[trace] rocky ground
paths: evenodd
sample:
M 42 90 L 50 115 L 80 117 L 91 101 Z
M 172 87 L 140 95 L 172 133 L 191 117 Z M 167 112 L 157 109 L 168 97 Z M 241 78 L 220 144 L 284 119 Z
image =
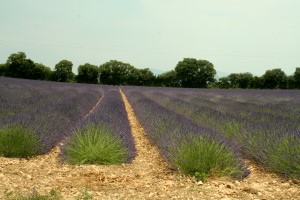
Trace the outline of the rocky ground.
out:
M 132 164 L 125 164 L 117 166 L 98 166 L 94 165 L 76 166 L 72 166 L 61 163 L 59 157 L 59 147 L 54 148 L 49 154 L 29 159 L 16 159 L 0 158 L 0 199 L 6 199 L 7 194 L 29 194 L 36 191 L 42 194 L 47 193 L 53 189 L 59 192 L 63 199 L 77 199 L 81 197 L 83 193 L 87 193 L 95 199 L 221 199 L 225 200 L 236 199 L 300 199 L 300 186 L 299 182 L 283 179 L 274 174 L 266 172 L 252 163 L 249 163 L 251 174 L 246 178 L 240 181 L 223 178 L 209 178 L 204 183 L 198 182 L 194 179 L 190 177 L 186 177 L 177 172 L 170 169 L 167 163 L 163 160 L 155 146 L 150 143 L 146 136 L 142 127 L 137 120 L 129 103 L 122 93 L 132 128 L 132 133 L 136 144 L 137 152 L 137 156 Z

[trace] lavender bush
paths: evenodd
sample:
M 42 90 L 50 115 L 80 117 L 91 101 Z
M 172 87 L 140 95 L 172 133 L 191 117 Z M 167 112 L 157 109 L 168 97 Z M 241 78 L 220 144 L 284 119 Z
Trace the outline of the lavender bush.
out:
M 123 142 L 120 138 L 115 136 L 109 129 L 102 125 L 89 124 L 84 127 L 77 130 L 76 133 L 69 138 L 63 152 L 65 153 L 65 161 L 70 164 L 98 164 L 103 165 L 116 164 L 120 164 L 125 162 L 128 158 L 128 152 Z
M 8 157 L 12 157 L 27 158 L 36 155 L 40 149 L 41 148 L 42 148 L 38 137 L 29 130 L 17 125 L 11 125 L 3 127 L 0 130 L 0 156 Z

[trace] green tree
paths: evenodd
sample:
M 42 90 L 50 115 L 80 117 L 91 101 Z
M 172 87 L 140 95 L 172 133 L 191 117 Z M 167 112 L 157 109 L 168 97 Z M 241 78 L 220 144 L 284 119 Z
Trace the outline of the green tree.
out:
M 136 71 L 134 67 L 129 64 L 125 63 L 116 60 L 112 60 L 103 64 L 99 67 L 100 75 L 100 83 L 111 85 L 127 85 L 129 81 L 130 82 L 132 83 L 136 81 L 132 75 L 132 74 L 136 73 Z
M 239 88 L 251 88 L 251 85 L 253 81 L 253 75 L 251 73 L 247 72 L 245 73 L 239 73 L 239 75 L 238 84 Z
M 191 58 L 184 58 L 181 62 L 180 60 L 175 68 L 175 70 L 180 86 L 184 87 L 195 88 L 207 88 L 208 84 L 212 83 L 215 81 L 214 76 L 216 75 L 216 71 L 214 68 L 213 64 L 208 61 L 204 60 L 199 60 Z
M 277 69 L 267 70 L 265 73 L 262 77 L 262 79 L 263 87 L 269 89 L 284 89 L 286 88 L 287 78 L 286 74 L 279 68 L 275 68 Z
M 0 64 L 0 76 L 5 76 L 6 74 L 7 69 L 7 65 L 5 64 Z
M 52 70 L 48 67 L 47 67 L 44 65 L 40 63 L 35 63 L 35 79 L 44 80 L 51 80 L 52 72 Z
M 149 86 L 153 85 L 155 78 L 154 74 L 150 70 L 149 68 L 144 68 L 146 69 L 138 69 L 138 85 L 143 86 Z
M 239 88 L 239 74 L 237 73 L 232 73 L 227 77 L 228 79 L 230 84 L 230 88 Z
M 128 66 L 127 68 L 127 72 L 128 74 L 126 76 L 126 81 L 125 79 L 124 84 L 126 83 L 126 85 L 139 85 L 139 83 L 141 75 L 140 70 L 132 66 Z
M 87 63 L 83 65 L 80 65 L 78 68 L 78 74 L 76 78 L 78 83 L 91 83 L 95 84 L 98 83 L 99 72 L 99 68 L 97 66 Z
M 224 89 L 227 89 L 231 87 L 230 81 L 228 77 L 227 75 L 227 77 L 223 77 L 219 78 L 218 82 L 217 83 L 217 87 Z
M 243 89 L 247 88 L 251 88 L 253 80 L 253 75 L 251 73 L 247 72 L 245 73 L 233 73 L 231 74 L 227 77 L 231 88 L 243 88 Z
M 23 52 L 17 52 L 19 53 L 14 53 L 12 54 L 8 57 L 6 65 L 7 65 L 6 76 L 20 78 L 31 79 L 35 79 L 36 76 L 35 65 L 33 61 L 29 59 L 26 59 L 26 54 Z
M 72 71 L 73 62 L 67 60 L 63 60 L 61 61 L 55 65 L 54 76 L 55 77 L 53 77 L 55 81 L 64 82 L 71 82 L 73 80 L 74 76 L 73 72 Z
M 179 84 L 177 79 L 177 75 L 175 71 L 173 70 L 166 72 L 157 76 L 156 81 L 158 86 L 171 87 L 179 87 Z
M 255 76 L 254 76 L 252 80 L 251 87 L 251 88 L 256 89 L 262 89 L 263 88 L 262 79 L 261 77 Z
M 294 88 L 296 88 L 300 89 L 300 68 L 296 68 L 295 72 L 294 73 Z
M 293 89 L 296 88 L 294 77 L 293 75 L 289 75 L 291 76 L 287 76 L 287 87 L 285 88 L 289 89 Z

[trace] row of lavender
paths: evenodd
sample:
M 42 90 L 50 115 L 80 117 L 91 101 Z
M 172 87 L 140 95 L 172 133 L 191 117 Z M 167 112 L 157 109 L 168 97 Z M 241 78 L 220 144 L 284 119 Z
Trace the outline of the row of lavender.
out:
M 136 155 L 136 151 L 134 142 L 132 137 L 131 130 L 127 114 L 119 89 L 115 86 L 102 86 L 104 91 L 104 95 L 99 104 L 91 113 L 91 114 L 82 120 L 75 126 L 72 133 L 91 125 L 95 127 L 100 127 L 107 129 L 115 138 L 120 140 L 125 146 L 127 151 L 126 154 L 126 158 L 125 162 L 131 162 Z
M 125 88 L 130 95 L 134 94 L 144 95 L 137 101 L 150 101 L 160 107 L 176 114 L 198 125 L 211 130 L 231 141 L 232 144 L 236 144 L 238 151 L 242 154 L 244 158 L 250 158 L 270 170 L 289 177 L 300 178 L 300 91 L 276 91 L 258 90 L 254 91 L 248 90 L 210 90 L 188 89 L 137 88 Z M 146 120 L 154 118 L 160 118 L 160 112 L 158 109 L 157 112 L 149 114 L 148 119 L 140 119 L 145 122 L 145 126 L 148 127 L 154 126 Z M 172 125 L 176 126 L 184 124 L 189 126 L 186 122 L 178 120 Z M 136 107 L 137 114 L 148 107 Z
M 234 158 L 233 162 L 229 164 L 236 169 L 229 173 L 231 177 L 240 178 L 247 176 L 249 172 L 244 163 L 239 157 L 240 157 L 238 150 L 233 142 L 209 127 L 206 127 L 172 110 L 165 106 L 161 105 L 156 101 L 148 97 L 149 93 L 149 88 L 135 87 L 122 87 L 122 88 L 133 108 L 138 118 L 142 124 L 148 136 L 152 142 L 157 145 L 161 153 L 166 160 L 168 160 L 172 167 L 177 169 L 186 165 L 187 170 L 185 170 L 188 174 L 197 176 L 197 173 L 209 173 L 209 163 L 204 164 L 201 167 L 201 160 L 193 166 L 195 161 L 188 158 L 180 160 L 181 164 L 177 165 L 174 159 L 186 144 L 197 138 L 206 138 L 210 141 L 214 142 L 215 141 L 220 144 L 218 151 L 222 151 L 222 149 L 228 149 Z M 205 154 L 204 152 L 203 155 L 197 155 L 194 157 L 201 157 L 209 162 L 214 162 L 214 160 L 209 158 L 203 158 Z M 218 166 L 218 170 L 222 170 L 228 167 L 226 164 Z M 208 148 L 203 150 L 209 152 Z M 158 101 L 163 99 L 157 98 Z M 196 144 L 194 148 L 198 148 Z M 159 90 L 154 89 L 154 92 Z M 207 147 L 211 149 L 211 146 Z
M 45 153 L 49 151 L 70 132 L 72 127 L 78 120 L 82 119 L 103 95 L 103 89 L 97 86 L 73 84 L 59 83 L 55 83 L 43 81 L 26 80 L 0 77 L 0 127 L 13 124 L 21 125 L 34 131 L 42 141 L 44 147 L 43 148 L 40 153 Z
M 6 78 L 0 77 L 0 129 L 7 126 L 18 125 L 30 130 L 40 138 L 42 147 L 38 153 L 41 154 L 48 152 L 56 145 L 67 137 L 71 136 L 76 128 L 82 127 L 88 123 L 103 124 L 108 127 L 117 135 L 124 140 L 128 148 L 129 156 L 128 161 L 134 157 L 135 153 L 134 145 L 131 137 L 129 124 L 124 106 L 117 87 L 111 86 L 103 86 L 87 84 L 81 84 L 61 83 L 29 80 Z M 95 106 L 101 98 L 100 104 L 96 107 Z
M 261 91 L 257 94 L 256 99 L 253 95 L 255 95 L 254 91 L 252 91 L 252 99 L 249 100 L 248 97 L 243 96 L 245 91 L 238 91 L 230 97 L 220 96 L 220 89 L 209 95 L 206 93 L 213 92 L 208 90 L 190 91 L 188 90 L 183 93 L 179 93 L 171 90 L 167 91 L 159 92 L 157 90 L 148 93 L 148 97 L 158 102 L 159 104 L 164 105 L 172 109 L 181 114 L 185 115 L 194 120 L 199 122 L 204 125 L 218 129 L 229 137 L 231 133 L 242 126 L 255 127 L 273 132 L 277 132 L 278 134 L 286 132 L 294 133 L 299 131 L 299 123 L 300 119 L 299 112 L 299 94 L 297 98 L 297 93 L 292 94 L 293 98 L 284 95 L 285 101 L 282 101 L 282 97 L 274 97 L 273 100 L 267 100 L 266 94 Z M 265 99 L 261 98 L 264 95 Z

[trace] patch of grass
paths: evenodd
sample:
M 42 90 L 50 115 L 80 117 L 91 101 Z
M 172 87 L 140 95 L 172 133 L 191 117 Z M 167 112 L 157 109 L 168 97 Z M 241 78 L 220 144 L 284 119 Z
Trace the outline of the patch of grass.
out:
M 93 193 L 89 192 L 86 188 L 83 192 L 84 193 L 75 199 L 78 200 L 92 200 L 93 199 L 92 194 Z
M 188 175 L 195 176 L 195 178 L 199 180 L 204 181 L 206 177 L 211 176 L 226 176 L 238 178 L 243 177 L 245 171 L 241 162 L 232 151 L 232 150 L 225 146 L 212 139 L 202 136 L 195 136 L 181 142 L 178 147 L 173 147 L 170 149 L 171 155 L 171 163 L 183 173 Z
M 66 158 L 66 162 L 72 164 L 98 164 L 103 165 L 116 164 L 120 164 L 126 161 L 128 156 L 128 152 L 122 140 L 117 137 L 111 133 L 108 129 L 102 126 L 88 125 L 87 126 L 77 131 L 74 136 L 70 138 L 66 145 L 65 150 Z
M 60 200 L 61 198 L 60 194 L 57 191 L 53 190 L 50 191 L 49 194 L 45 194 L 45 195 L 40 194 L 34 190 L 35 191 L 31 194 L 27 196 L 21 195 L 17 195 L 12 197 L 12 194 L 7 194 L 6 196 L 7 200 Z
M 38 154 L 38 153 L 41 148 L 41 142 L 37 135 L 33 134 L 31 130 L 27 128 L 25 128 L 19 125 L 10 125 L 4 127 L 0 129 L 0 156 L 9 157 L 27 158 Z

